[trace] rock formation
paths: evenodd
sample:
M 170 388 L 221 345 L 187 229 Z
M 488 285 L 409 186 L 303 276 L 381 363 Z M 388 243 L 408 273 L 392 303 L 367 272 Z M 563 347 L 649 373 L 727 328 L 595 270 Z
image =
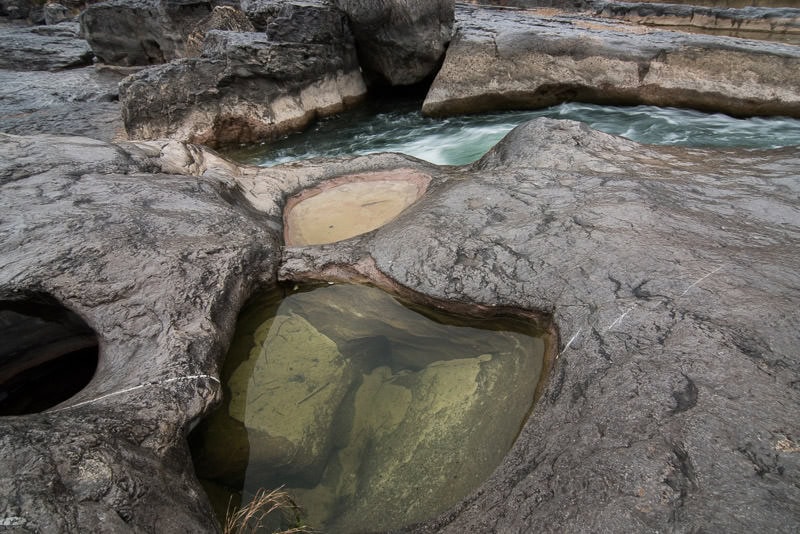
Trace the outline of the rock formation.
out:
M 241 305 L 254 290 L 284 280 L 368 281 L 407 296 L 464 306 L 524 308 L 552 324 L 559 343 L 549 352 L 555 365 L 540 401 L 502 464 L 473 494 L 442 515 L 410 528 L 416 532 L 653 531 L 793 532 L 800 508 L 800 455 L 797 333 L 800 328 L 800 222 L 797 147 L 769 151 L 684 149 L 645 146 L 573 123 L 543 120 L 522 125 L 473 166 L 439 167 L 398 155 L 385 154 L 264 169 L 238 166 L 199 146 L 172 141 L 110 142 L 118 126 L 116 75 L 89 67 L 70 68 L 83 49 L 70 33 L 58 55 L 45 47 L 7 46 L 0 84 L 0 311 L 52 302 L 80 317 L 100 342 L 97 375 L 75 397 L 43 413 L 0 418 L 0 528 L 20 532 L 214 532 L 219 529 L 193 471 L 185 435 L 220 399 L 219 369 Z M 799 115 L 798 47 L 656 32 L 595 19 L 561 18 L 546 20 L 527 13 L 459 8 L 460 29 L 425 106 L 437 114 L 514 106 L 536 106 L 571 98 L 682 105 L 747 114 Z M 362 94 L 364 86 L 343 16 L 316 2 L 288 2 L 287 12 L 253 4 L 245 10 L 257 32 L 207 31 L 201 56 L 147 69 L 126 80 L 120 92 L 132 134 L 214 142 L 252 140 L 299 127 L 319 113 L 334 112 Z M 332 179 L 401 170 L 431 177 L 424 196 L 384 226 L 336 244 L 281 248 L 285 199 Z M 184 30 L 165 23 L 166 33 L 96 49 L 103 60 L 137 64 L 179 56 Z M 5 45 L 62 29 L 1 31 Z M 285 28 L 282 20 L 341 21 L 325 26 Z M 3 15 L 17 16 L 29 2 L 3 0 Z
M 451 37 L 454 19 L 454 2 L 450 0 L 427 1 L 423 0 L 395 0 L 380 2 L 357 0 L 335 0 L 337 5 L 348 15 L 359 47 L 359 55 L 363 65 L 370 75 L 382 82 L 392 85 L 408 85 L 423 81 L 434 73 L 440 63 Z
M 0 23 L 0 40 L 4 52 L 0 62 L 0 131 L 15 134 L 49 133 L 67 135 L 84 135 L 109 141 L 121 132 L 123 127 L 117 100 L 117 85 L 123 75 L 108 71 L 99 71 L 91 66 L 92 53 L 86 42 L 77 36 L 77 26 L 73 23 L 64 23 L 51 26 L 24 27 Z
M 736 36 L 780 40 L 792 40 L 796 45 L 800 40 L 800 9 L 790 8 L 767 8 L 749 7 L 740 9 L 663 3 L 594 2 L 593 8 L 598 15 L 620 19 L 646 25 L 659 26 L 691 27 L 728 33 Z
M 171 142 L 110 144 L 79 138 L 1 136 L 2 194 L 0 300 L 22 300 L 47 293 L 88 321 L 101 343 L 101 368 L 87 388 L 57 409 L 36 415 L 0 419 L 4 461 L 0 466 L 3 494 L 0 509 L 5 524 L 36 531 L 46 525 L 65 530 L 107 528 L 153 531 L 188 528 L 198 532 L 215 530 L 209 509 L 193 476 L 184 443 L 185 431 L 219 398 L 218 367 L 240 305 L 254 286 L 284 279 L 367 279 L 386 287 L 459 303 L 523 307 L 551 317 L 560 332 L 554 370 L 541 400 L 508 457 L 476 493 L 440 517 L 414 529 L 422 532 L 529 530 L 545 524 L 552 530 L 722 529 L 779 531 L 796 519 L 800 441 L 795 431 L 800 372 L 795 349 L 800 318 L 798 284 L 797 148 L 763 151 L 678 149 L 644 146 L 569 122 L 542 120 L 520 126 L 476 165 L 443 169 L 394 154 L 260 170 L 235 166 L 197 147 Z M 284 196 L 337 176 L 410 167 L 433 177 L 426 196 L 384 227 L 342 243 L 279 250 L 280 212 Z
M 60 70 L 91 65 L 93 56 L 93 52 L 86 42 L 78 36 L 78 26 L 73 23 L 63 23 L 57 25 L 49 26 L 27 27 L 0 26 L 0 35 L 3 45 L 3 53 L 0 57 L 0 69 L 21 71 L 36 70 Z
M 111 0 L 89 6 L 81 15 L 80 20 L 82 32 L 98 59 L 107 64 L 128 66 L 158 64 L 185 56 L 186 41 L 198 23 L 210 14 L 211 6 L 207 0 Z
M 255 13 L 253 26 L 260 32 L 246 32 L 213 30 L 206 33 L 200 57 L 180 60 L 142 71 L 127 78 L 119 87 L 123 118 L 129 135 L 134 138 L 149 139 L 169 137 L 212 145 L 240 142 L 252 142 L 272 138 L 301 129 L 317 117 L 339 112 L 361 99 L 367 91 L 360 72 L 353 41 L 343 15 L 322 2 L 286 2 L 294 14 L 302 12 L 302 16 L 287 18 L 284 12 L 259 10 L 259 4 L 251 5 L 249 13 Z M 325 25 L 302 26 L 305 19 L 312 19 Z
M 717 111 L 735 115 L 800 115 L 800 52 L 796 46 L 672 32 L 647 31 L 639 27 L 583 17 L 537 17 L 526 11 L 489 10 L 463 6 L 457 13 L 457 19 L 463 21 L 423 105 L 423 112 L 436 116 L 513 108 L 540 108 L 571 100 L 601 103 L 663 105 Z

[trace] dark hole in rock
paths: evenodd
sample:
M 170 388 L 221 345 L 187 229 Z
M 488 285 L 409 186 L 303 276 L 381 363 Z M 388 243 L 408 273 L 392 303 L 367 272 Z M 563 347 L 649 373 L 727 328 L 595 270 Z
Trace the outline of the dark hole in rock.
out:
M 286 292 L 274 291 L 253 297 L 243 309 L 223 370 L 225 402 L 192 432 L 190 439 L 196 470 L 222 522 L 229 506 L 248 505 L 259 490 L 282 488 L 290 497 L 286 511 L 265 521 L 265 532 L 304 524 L 325 532 L 386 531 L 433 517 L 457 503 L 485 480 L 504 458 L 529 414 L 546 370 L 545 347 L 551 346 L 539 322 L 521 311 L 495 310 L 467 317 L 405 303 L 373 287 L 341 284 L 299 288 Z
M 46 410 L 70 398 L 80 391 L 92 380 L 98 363 L 98 341 L 92 329 L 76 314 L 60 305 L 51 298 L 42 296 L 22 301 L 0 301 L 0 416 L 31 414 Z

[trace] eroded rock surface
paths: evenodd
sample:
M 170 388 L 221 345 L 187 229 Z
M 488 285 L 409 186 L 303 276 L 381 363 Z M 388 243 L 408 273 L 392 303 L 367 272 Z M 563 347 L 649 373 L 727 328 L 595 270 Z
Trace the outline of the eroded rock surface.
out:
M 108 71 L 98 71 L 91 67 L 92 53 L 86 42 L 78 37 L 78 28 L 75 22 L 36 27 L 22 26 L 0 21 L 0 46 L 4 50 L 0 62 L 0 132 L 25 135 L 39 133 L 70 135 L 85 135 L 104 140 L 111 140 L 124 132 L 119 110 L 117 86 L 123 75 Z
M 229 184 L 210 177 L 215 171 L 194 166 L 195 176 L 185 167 L 189 152 L 173 151 L 169 164 L 161 162 L 161 145 L 121 147 L 85 138 L 19 137 L 0 134 L 0 220 L 0 300 L 20 300 L 39 293 L 49 295 L 82 317 L 97 332 L 101 347 L 99 371 L 88 387 L 70 401 L 71 407 L 36 415 L 1 418 L 0 517 L 18 532 L 150 531 L 212 531 L 216 524 L 194 479 L 183 437 L 189 426 L 220 394 L 215 371 L 232 329 L 238 305 L 252 286 L 274 278 L 279 228 L 270 229 L 269 221 L 253 212 Z M 165 165 L 185 175 L 161 173 Z
M 379 2 L 359 0 L 335 0 L 336 5 L 347 14 L 359 45 L 359 54 L 363 64 L 370 74 L 391 85 L 408 85 L 423 81 L 434 73 L 439 64 L 451 37 L 454 18 L 454 2 L 450 0 L 394 0 Z
M 800 47 L 784 44 L 752 41 L 723 37 L 648 30 L 641 27 L 582 17 L 545 17 L 522 11 L 496 10 L 463 6 L 457 10 L 458 30 L 423 106 L 423 112 L 432 115 L 444 115 L 512 108 L 540 108 L 566 101 L 624 104 L 649 104 L 719 111 L 735 115 L 800 115 Z
M 328 26 L 282 26 L 283 11 L 258 12 L 259 3 L 250 10 L 261 15 L 254 17 L 256 29 L 266 27 L 268 31 L 247 32 L 212 30 L 205 35 L 201 57 L 174 61 L 130 76 L 120 85 L 120 99 L 127 132 L 132 138 L 151 139 L 167 137 L 213 145 L 238 142 L 252 142 L 276 137 L 302 128 L 317 117 L 341 111 L 361 99 L 366 92 L 352 38 L 343 15 L 329 5 L 319 2 L 299 7 L 300 2 L 286 2 L 283 7 L 290 5 Z M 277 29 L 273 38 L 270 34 L 271 23 Z
M 796 342 L 800 323 L 798 150 L 706 150 L 644 146 L 570 122 L 539 120 L 519 127 L 474 166 L 440 168 L 398 155 L 376 155 L 263 169 L 239 167 L 197 147 L 172 142 L 111 144 L 80 138 L 0 136 L 0 299 L 21 299 L 33 293 L 50 295 L 85 319 L 100 339 L 101 361 L 97 376 L 84 391 L 52 412 L 0 420 L 0 515 L 7 524 L 26 530 L 214 531 L 210 509 L 192 474 L 183 438 L 191 422 L 206 413 L 219 395 L 218 366 L 242 301 L 254 285 L 285 279 L 357 279 L 467 305 L 523 307 L 552 317 L 561 334 L 554 367 L 540 401 L 503 464 L 475 493 L 443 515 L 413 529 L 418 532 L 578 531 L 705 530 L 791 532 L 800 502 L 800 437 L 797 433 L 800 373 Z M 281 204 L 287 196 L 337 176 L 410 167 L 433 177 L 424 197 L 384 227 L 337 244 L 279 250 Z
M 631 2 L 596 2 L 593 7 L 596 13 L 602 16 L 616 18 L 647 25 L 660 26 L 690 27 L 704 30 L 728 32 L 736 36 L 754 38 L 782 40 L 790 39 L 797 45 L 800 41 L 800 9 L 792 8 L 776 8 L 748 7 L 739 9 L 663 3 Z
M 210 2 L 203 0 L 111 0 L 89 6 L 80 16 L 81 30 L 98 59 L 103 63 L 126 66 L 159 64 L 184 56 L 187 39 L 200 21 L 210 14 L 212 7 Z
M 52 26 L 22 27 L 0 22 L 0 40 L 3 46 L 3 52 L 0 56 L 0 69 L 24 71 L 59 70 L 90 65 L 94 56 L 86 41 L 79 37 L 79 29 L 77 24 L 67 22 Z

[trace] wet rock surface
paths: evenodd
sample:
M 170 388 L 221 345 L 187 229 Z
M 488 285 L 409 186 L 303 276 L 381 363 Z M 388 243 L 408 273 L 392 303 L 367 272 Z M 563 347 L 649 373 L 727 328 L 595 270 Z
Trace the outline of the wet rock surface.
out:
M 504 463 L 472 496 L 414 531 L 464 532 L 591 529 L 600 530 L 698 529 L 791 531 L 799 502 L 800 444 L 796 426 L 800 364 L 797 358 L 799 281 L 797 148 L 770 151 L 681 149 L 646 146 L 591 130 L 577 123 L 539 120 L 518 128 L 474 166 L 441 168 L 392 154 L 263 169 L 238 167 L 196 147 L 167 142 L 112 145 L 85 139 L 3 137 L 0 298 L 19 300 L 32 292 L 47 293 L 81 316 L 99 335 L 102 362 L 90 386 L 54 412 L 0 420 L 4 461 L 0 467 L 2 517 L 31 531 L 51 524 L 62 530 L 90 530 L 102 525 L 124 531 L 215 530 L 210 510 L 193 476 L 183 440 L 189 423 L 208 411 L 219 394 L 218 365 L 242 301 L 254 285 L 275 279 L 357 279 L 467 305 L 520 306 L 553 318 L 561 334 L 554 369 L 540 401 Z M 410 167 L 433 177 L 426 196 L 384 227 L 339 244 L 279 250 L 280 206 L 287 195 L 337 176 Z
M 531 12 L 459 6 L 457 13 L 458 30 L 423 106 L 423 112 L 432 115 L 444 115 L 513 108 L 539 108 L 571 100 L 599 103 L 664 105 L 718 111 L 735 115 L 779 115 L 800 116 L 800 48 L 785 44 L 653 30 L 580 16 L 537 17 Z

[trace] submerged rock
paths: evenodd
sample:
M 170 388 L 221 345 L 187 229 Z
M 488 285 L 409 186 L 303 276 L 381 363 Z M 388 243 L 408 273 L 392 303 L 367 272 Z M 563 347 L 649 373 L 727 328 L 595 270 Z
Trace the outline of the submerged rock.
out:
M 430 115 L 447 115 L 513 108 L 540 108 L 566 101 L 577 101 L 617 104 L 649 104 L 717 111 L 735 115 L 800 115 L 800 48 L 789 45 L 671 32 L 655 31 L 608 21 L 578 17 L 540 17 L 531 12 L 499 10 L 462 6 L 457 12 L 459 29 L 423 105 L 423 112 Z
M 248 463 L 248 475 L 258 479 L 261 472 L 266 471 L 277 477 L 298 476 L 311 485 L 321 477 L 321 471 L 332 449 L 332 427 L 340 404 L 350 388 L 354 372 L 353 364 L 341 354 L 335 343 L 302 317 L 296 315 L 280 316 L 261 325 L 254 335 L 255 346 L 249 356 L 232 374 L 228 384 L 232 392 L 228 410 L 231 417 L 242 422 L 250 435 L 250 459 Z M 248 489 L 255 493 L 257 487 Z

